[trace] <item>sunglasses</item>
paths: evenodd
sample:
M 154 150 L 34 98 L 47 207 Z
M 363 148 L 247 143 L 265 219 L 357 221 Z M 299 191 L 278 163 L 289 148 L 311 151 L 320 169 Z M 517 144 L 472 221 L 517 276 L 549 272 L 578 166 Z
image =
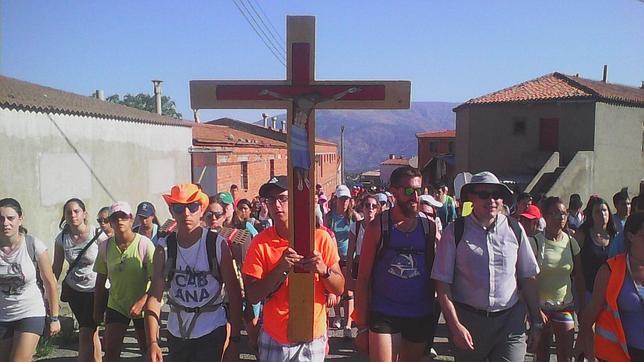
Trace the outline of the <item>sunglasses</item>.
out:
M 375 209 L 379 206 L 377 204 L 373 203 L 365 203 L 364 206 L 366 208 L 371 209 Z
M 284 204 L 287 203 L 289 198 L 288 195 L 277 195 L 279 196 L 271 197 L 266 197 L 262 200 L 267 204 L 271 205 L 275 205 L 279 200 L 280 204 Z
M 387 204 L 387 202 L 386 201 L 382 201 L 380 202 L 379 202 L 381 206 L 383 206 Z
M 199 209 L 201 204 L 198 202 L 192 202 L 194 203 L 186 204 L 176 203 L 171 206 L 173 212 L 177 214 L 181 214 L 185 213 L 186 208 L 188 209 L 191 214 L 196 213 Z
M 422 194 L 422 188 L 419 188 L 407 187 L 403 189 L 406 196 L 412 196 L 415 192 L 417 196 L 421 196 Z
M 131 216 L 123 212 L 116 212 L 108 217 L 108 221 L 116 222 L 119 220 L 125 220 L 130 219 Z
M 488 191 L 481 191 L 477 192 L 471 192 L 474 194 L 479 198 L 482 199 L 487 199 L 491 198 L 496 199 L 502 199 L 505 195 L 503 192 L 499 191 L 490 192 Z
M 100 224 L 105 224 L 109 223 L 109 218 L 97 218 L 96 221 Z
M 218 219 L 225 215 L 225 213 L 223 212 L 207 212 L 205 215 L 206 218 L 211 218 Z

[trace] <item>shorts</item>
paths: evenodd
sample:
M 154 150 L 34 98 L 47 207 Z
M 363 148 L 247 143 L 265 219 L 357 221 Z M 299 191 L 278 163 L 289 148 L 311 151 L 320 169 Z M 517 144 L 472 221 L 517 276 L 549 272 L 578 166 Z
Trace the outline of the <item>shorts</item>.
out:
M 258 338 L 259 361 L 298 361 L 323 362 L 327 353 L 327 347 L 328 337 L 325 335 L 317 338 L 309 342 L 305 342 L 288 344 L 282 344 L 275 340 L 262 329 Z
M 227 335 L 226 325 L 217 328 L 213 331 L 201 337 L 192 339 L 183 339 L 168 333 L 168 360 L 172 362 L 177 361 L 218 361 L 222 359 L 224 345 Z
M 542 309 L 544 313 L 547 317 L 549 321 L 560 323 L 574 323 L 574 307 L 570 306 L 571 307 L 565 307 L 560 310 L 544 310 Z
M 369 328 L 370 332 L 381 334 L 401 334 L 403 339 L 409 342 L 416 343 L 425 343 L 433 331 L 430 327 L 432 322 L 432 314 L 420 317 L 400 317 L 392 316 L 377 312 L 371 311 L 369 314 Z
M 80 292 L 68 286 L 63 285 L 63 288 L 67 288 L 67 292 L 70 298 L 68 303 L 78 323 L 80 328 L 88 328 L 93 330 L 97 328 L 97 324 L 94 320 L 93 314 L 94 298 L 94 292 Z
M 21 319 L 15 321 L 5 322 L 0 322 L 0 340 L 3 340 L 12 338 L 16 332 L 21 333 L 30 333 L 35 334 L 39 336 L 43 336 L 46 320 L 45 315 L 40 317 L 29 317 Z
M 132 320 L 135 328 L 136 329 L 144 329 L 144 319 L 142 318 L 133 319 L 129 317 L 124 315 L 117 311 L 108 307 L 105 314 L 105 324 L 116 323 L 129 325 Z

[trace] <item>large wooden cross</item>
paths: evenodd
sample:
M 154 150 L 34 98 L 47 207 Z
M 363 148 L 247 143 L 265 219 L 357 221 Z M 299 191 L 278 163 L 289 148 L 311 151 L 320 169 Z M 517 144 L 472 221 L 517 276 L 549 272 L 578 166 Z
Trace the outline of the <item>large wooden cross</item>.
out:
M 205 109 L 287 109 L 287 143 L 289 194 L 289 238 L 291 246 L 301 255 L 309 256 L 314 247 L 315 215 L 313 202 L 315 179 L 314 171 L 315 153 L 315 109 L 408 109 L 410 104 L 410 81 L 316 81 L 314 68 L 315 52 L 315 16 L 287 16 L 287 79 L 283 81 L 232 81 L 194 80 L 190 82 L 191 105 L 194 110 Z M 313 333 L 314 275 L 297 270 L 289 275 L 289 338 L 292 342 L 311 341 Z

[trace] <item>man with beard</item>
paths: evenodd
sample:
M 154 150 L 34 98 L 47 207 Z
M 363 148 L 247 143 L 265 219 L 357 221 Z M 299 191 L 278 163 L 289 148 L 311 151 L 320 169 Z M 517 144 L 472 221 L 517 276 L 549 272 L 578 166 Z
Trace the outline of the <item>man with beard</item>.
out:
M 473 213 L 469 216 L 457 219 L 444 230 L 436 250 L 436 261 L 433 266 L 432 277 L 436 282 L 438 297 L 445 319 L 449 327 L 452 341 L 456 347 L 454 353 L 456 361 L 523 361 L 526 353 L 526 303 L 530 314 L 531 329 L 528 344 L 536 346 L 544 322 L 539 309 L 535 276 L 540 272 L 535 257 L 525 232 L 515 219 L 501 214 L 502 200 L 508 205 L 513 197 L 511 191 L 490 172 L 482 172 L 472 176 L 471 181 L 462 188 L 461 195 L 464 200 L 473 202 Z M 519 285 L 523 298 L 519 299 Z
M 366 349 L 368 331 L 368 350 L 371 359 L 377 361 L 419 361 L 422 357 L 426 342 L 431 332 L 431 324 L 434 301 L 434 289 L 430 277 L 434 255 L 434 244 L 436 236 L 436 225 L 423 214 L 418 212 L 420 196 L 422 192 L 421 173 L 408 165 L 395 169 L 390 178 L 390 190 L 395 199 L 394 207 L 382 213 L 367 225 L 362 247 L 361 260 L 356 288 L 356 322 L 359 329 L 357 342 L 361 349 Z

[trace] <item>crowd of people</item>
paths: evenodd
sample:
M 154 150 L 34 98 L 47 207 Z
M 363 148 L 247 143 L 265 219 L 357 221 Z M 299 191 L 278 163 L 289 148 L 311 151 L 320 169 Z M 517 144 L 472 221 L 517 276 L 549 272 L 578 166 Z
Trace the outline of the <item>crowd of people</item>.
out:
M 210 197 L 196 184 L 176 184 L 163 197 L 172 218 L 161 226 L 153 204 L 144 200 L 135 210 L 123 200 L 98 210 L 94 225 L 83 201 L 74 197 L 62 205 L 59 234 L 53 237 L 53 262 L 45 243 L 26 231 L 21 204 L 13 198 L 0 199 L 0 361 L 30 361 L 40 338 L 60 332 L 59 301 L 67 302 L 79 327 L 78 361 L 119 361 L 127 328 L 133 324 L 140 352 L 152 361 L 238 360 L 242 329 L 247 332 L 248 345 L 261 361 L 323 361 L 328 352 L 328 329 L 337 328 L 373 361 L 418 361 L 437 356 L 432 342 L 441 312 L 446 322 L 456 361 L 523 361 L 528 350 L 535 353 L 537 361 L 548 361 L 553 342 L 558 360 L 644 361 L 644 195 L 631 199 L 626 189 L 616 192 L 611 203 L 595 194 L 584 205 L 580 195 L 574 194 L 567 203 L 559 197 L 514 192 L 490 172 L 477 173 L 452 196 L 444 183 L 424 188 L 419 170 L 404 165 L 392 173 L 386 191 L 340 185 L 327 195 L 320 184 L 316 186 L 314 248 L 310 255 L 301 255 L 289 243 L 289 197 L 287 176 L 275 176 L 261 186 L 254 200 L 239 198 L 237 185 Z M 313 334 L 309 341 L 289 340 L 289 276 L 294 267 L 314 274 Z M 160 311 L 165 304 L 170 311 L 166 318 Z M 165 356 L 160 345 L 169 348 Z

